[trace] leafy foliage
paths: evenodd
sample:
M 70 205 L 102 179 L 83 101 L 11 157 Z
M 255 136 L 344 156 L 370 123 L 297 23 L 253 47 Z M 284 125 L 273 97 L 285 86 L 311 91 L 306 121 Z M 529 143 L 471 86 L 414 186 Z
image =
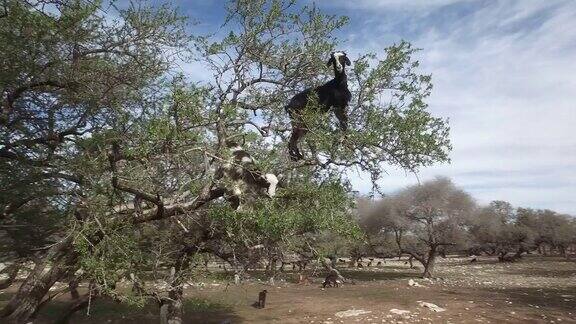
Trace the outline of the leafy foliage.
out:
M 293 164 L 285 153 L 290 126 L 284 107 L 290 96 L 306 87 L 317 85 L 330 77 L 324 61 L 339 44 L 335 32 L 347 23 L 347 18 L 322 14 L 315 6 L 298 6 L 294 0 L 229 0 L 223 27 L 212 36 L 191 36 L 186 33 L 186 19 L 168 6 L 130 5 L 123 9 L 111 5 L 105 13 L 100 2 L 73 0 L 33 2 L 10 0 L 2 2 L 7 15 L 0 18 L 0 41 L 7 45 L 0 49 L 2 97 L 0 163 L 0 183 L 5 185 L 0 197 L 3 225 L 20 226 L 34 224 L 47 241 L 31 242 L 21 256 L 29 254 L 33 246 L 58 242 L 73 236 L 70 270 L 84 269 L 83 278 L 92 282 L 98 291 L 125 300 L 114 287 L 122 278 L 132 281 L 141 297 L 165 300 L 167 292 L 173 300 L 185 281 L 194 276 L 203 255 L 213 254 L 231 262 L 236 268 L 245 267 L 263 256 L 260 249 L 273 259 L 312 243 L 326 233 L 357 241 L 361 235 L 352 220 L 352 190 L 347 178 L 351 166 L 370 174 L 375 187 L 386 165 L 396 165 L 411 171 L 436 162 L 447 162 L 450 148 L 447 121 L 431 116 L 425 101 L 431 90 L 430 76 L 419 73 L 412 46 L 405 42 L 388 47 L 383 58 L 370 54 L 357 58 L 349 79 L 354 98 L 349 108 L 351 130 L 339 133 L 330 117 L 311 108 L 307 117 L 311 130 L 307 138 L 307 159 Z M 224 199 L 231 180 L 217 179 L 214 172 L 232 157 L 224 142 L 230 139 L 238 140 L 256 161 L 256 168 L 282 176 L 282 187 L 273 199 L 257 196 L 245 197 L 246 209 L 234 212 Z M 179 60 L 199 60 L 213 76 L 207 82 L 193 83 L 175 71 L 173 63 Z M 152 271 L 152 280 L 164 280 L 169 287 L 164 290 L 142 284 Z M 7 242 L 17 246 L 24 237 L 19 233 L 2 230 Z

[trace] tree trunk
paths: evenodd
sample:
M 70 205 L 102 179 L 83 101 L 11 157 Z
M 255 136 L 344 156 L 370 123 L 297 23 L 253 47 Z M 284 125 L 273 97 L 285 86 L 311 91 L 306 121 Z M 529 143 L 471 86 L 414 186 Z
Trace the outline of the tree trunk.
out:
M 351 258 L 349 262 L 348 267 L 351 268 L 355 267 L 356 263 L 356 259 L 355 257 L 351 257 Z
M 500 251 L 499 254 L 498 258 L 499 262 L 504 262 L 506 257 L 507 252 L 505 251 Z
M 319 260 L 321 264 L 326 270 L 331 271 L 334 269 L 331 262 L 327 262 L 325 258 L 320 258 Z
M 341 274 L 336 268 L 332 267 L 332 263 L 325 260 L 325 258 L 320 258 L 320 261 L 322 265 L 328 272 L 328 276 L 333 276 L 339 280 L 343 282 L 349 282 L 353 283 L 353 281 L 347 279 L 341 275 Z
M 428 257 L 425 264 L 424 265 L 424 269 L 423 278 L 432 278 L 435 266 L 436 256 L 436 248 L 431 248 L 428 254 Z
M 198 250 L 197 247 L 189 248 L 185 248 L 175 262 L 170 279 L 171 284 L 171 288 L 167 298 L 163 298 L 161 301 L 160 310 L 160 322 L 163 324 L 183 324 L 183 283 L 182 272 L 189 268 L 190 264 L 190 257 L 196 254 Z
M 524 252 L 524 248 L 522 247 L 520 247 L 514 255 L 514 259 L 518 259 L 522 258 L 522 253 Z
M 362 259 L 362 256 L 351 256 L 351 259 L 349 263 L 349 267 L 353 267 L 352 268 L 356 267 L 357 263 Z
M 160 320 L 161 324 L 183 324 L 183 290 L 181 285 L 177 287 L 172 287 L 172 288 L 169 294 L 169 298 L 163 300 L 160 309 Z
M 565 247 L 562 245 L 559 246 L 560 253 L 565 259 L 569 259 L 569 255 L 568 255 L 566 247 Z
M 335 256 L 334 256 L 330 257 L 330 259 L 332 268 L 336 268 L 337 266 L 337 257 Z
M 4 272 L 8 273 L 8 278 L 1 281 L 0 282 L 0 290 L 6 289 L 6 288 L 10 287 L 16 278 L 19 271 L 21 267 L 21 263 L 19 262 L 15 262 L 3 270 L 2 271 L 3 274 Z
M 69 286 L 70 294 L 71 294 L 71 298 L 75 300 L 79 299 L 80 296 L 78 291 L 77 289 L 79 284 L 78 282 L 78 278 L 75 277 L 71 279 L 68 286 Z
M 75 264 L 77 257 L 72 245 L 72 239 L 70 238 L 50 248 L 47 254 L 42 260 L 37 263 L 32 271 L 21 285 L 18 291 L 0 313 L 0 317 L 9 323 L 18 323 L 27 322 L 32 315 L 36 312 L 43 299 L 55 282 L 69 275 L 71 272 L 76 270 Z

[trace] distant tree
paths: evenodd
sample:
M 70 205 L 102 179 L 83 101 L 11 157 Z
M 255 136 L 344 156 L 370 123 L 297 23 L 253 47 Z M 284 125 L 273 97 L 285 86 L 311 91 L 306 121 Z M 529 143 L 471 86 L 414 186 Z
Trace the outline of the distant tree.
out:
M 337 267 L 339 257 L 346 256 L 353 254 L 359 242 L 363 242 L 362 237 L 356 237 L 352 238 L 343 236 L 333 232 L 324 232 L 306 241 L 311 246 L 318 255 L 318 257 L 324 258 L 324 257 L 330 260 L 330 265 L 333 269 Z M 306 252 L 306 249 L 302 250 Z
M 406 228 L 404 220 L 400 215 L 396 203 L 398 202 L 395 197 L 389 196 L 376 201 L 364 199 L 359 200 L 356 220 L 365 237 L 359 250 L 365 255 L 371 255 L 384 258 L 389 258 L 397 256 L 401 254 L 397 244 L 396 238 L 401 237 Z
M 534 242 L 534 233 L 531 227 L 527 226 L 520 221 L 520 218 L 510 203 L 502 201 L 493 201 L 487 206 L 480 208 L 471 220 L 469 230 L 472 237 L 473 245 L 473 250 L 477 252 L 483 252 L 492 255 L 498 255 L 499 261 L 504 261 L 509 259 L 508 254 L 513 253 L 513 258 L 519 258 L 523 253 L 531 250 Z
M 424 266 L 423 277 L 432 277 L 437 257 L 442 248 L 461 246 L 466 238 L 465 224 L 476 206 L 473 200 L 464 190 L 457 188 L 448 178 L 437 178 L 422 184 L 409 187 L 397 193 L 398 207 L 405 223 L 406 229 L 402 237 L 398 237 L 398 244 L 401 251 L 412 256 Z
M 565 257 L 568 257 L 567 250 L 569 246 L 573 245 L 576 241 L 576 230 L 574 218 L 568 215 L 560 214 L 550 210 L 535 210 L 527 208 L 518 208 L 517 213 L 517 220 L 518 224 L 530 229 L 534 237 L 534 246 L 536 249 L 549 247 L 556 250 Z
M 375 207 L 366 214 L 363 219 L 365 228 L 371 228 L 374 233 L 392 233 L 399 254 L 408 254 L 424 266 L 423 276 L 428 278 L 433 276 L 436 257 L 447 248 L 454 248 L 463 246 L 466 239 L 466 224 L 475 207 L 475 203 L 469 195 L 461 189 L 457 188 L 449 179 L 440 177 L 420 184 L 408 187 L 387 197 L 376 203 Z M 385 246 L 389 246 L 391 240 L 386 240 Z

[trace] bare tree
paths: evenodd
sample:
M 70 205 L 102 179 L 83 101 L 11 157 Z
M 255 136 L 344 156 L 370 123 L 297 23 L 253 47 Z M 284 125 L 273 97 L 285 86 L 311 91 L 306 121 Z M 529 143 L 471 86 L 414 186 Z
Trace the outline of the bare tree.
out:
M 434 180 L 428 181 L 420 185 L 411 186 L 393 194 L 379 201 L 370 213 L 373 217 L 368 218 L 372 227 L 376 230 L 393 233 L 395 242 L 399 253 L 408 254 L 424 266 L 423 277 L 432 277 L 437 256 L 446 247 L 456 247 L 463 244 L 466 236 L 466 223 L 476 205 L 470 195 L 458 188 L 448 179 L 439 177 Z
M 493 201 L 487 206 L 480 208 L 470 222 L 470 228 L 469 230 L 474 242 L 472 249 L 478 252 L 483 252 L 492 255 L 498 255 L 499 261 L 509 261 L 519 258 L 525 252 L 530 251 L 534 237 L 532 229 L 517 221 L 516 211 L 509 202 L 501 201 Z M 514 254 L 508 257 L 509 252 Z
M 531 231 L 533 238 L 533 245 L 534 249 L 539 249 L 544 252 L 548 249 L 555 250 L 562 255 L 567 258 L 569 257 L 568 252 L 569 247 L 576 243 L 576 223 L 575 218 L 569 215 L 560 214 L 550 210 L 535 210 L 527 208 L 517 208 L 517 221 L 518 225 L 526 227 Z

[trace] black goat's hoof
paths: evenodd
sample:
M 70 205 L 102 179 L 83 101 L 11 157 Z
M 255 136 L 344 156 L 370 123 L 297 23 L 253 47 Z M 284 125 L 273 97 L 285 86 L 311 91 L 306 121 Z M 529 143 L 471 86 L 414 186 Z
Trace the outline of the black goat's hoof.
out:
M 292 152 L 288 155 L 290 155 L 290 159 L 295 162 L 296 162 L 303 159 L 303 155 L 299 153 L 296 153 Z

